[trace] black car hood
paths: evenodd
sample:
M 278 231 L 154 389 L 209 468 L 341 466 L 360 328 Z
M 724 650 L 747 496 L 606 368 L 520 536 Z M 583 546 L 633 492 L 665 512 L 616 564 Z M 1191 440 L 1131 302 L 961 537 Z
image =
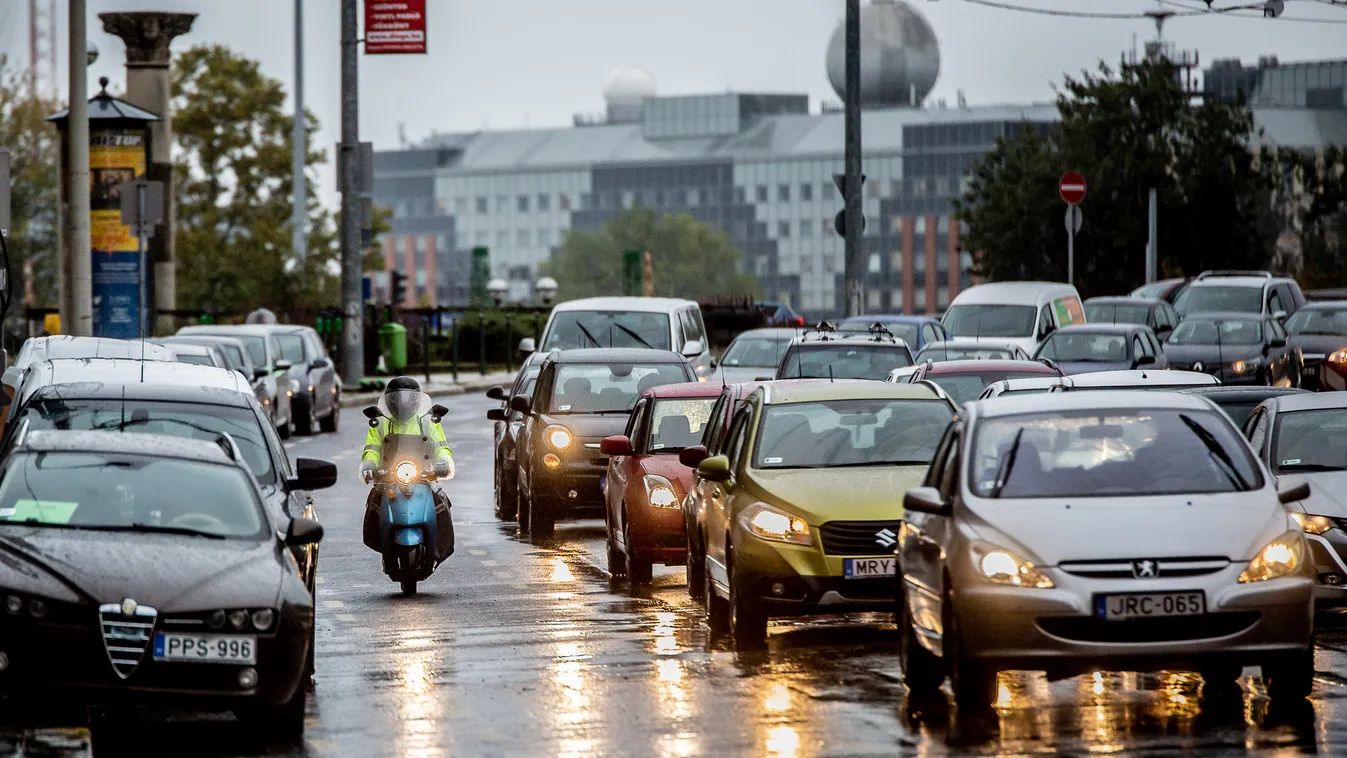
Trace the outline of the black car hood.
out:
M 37 527 L 6 527 L 0 535 L 0 587 L 72 601 L 83 600 L 96 604 L 120 602 L 127 597 L 167 613 L 276 604 L 283 575 L 274 541 L 216 540 L 192 536 L 84 531 Z
M 1337 335 L 1302 334 L 1298 335 L 1291 335 L 1288 342 L 1291 346 L 1300 348 L 1302 353 L 1326 355 L 1347 346 L 1347 336 Z
M 1186 368 L 1197 362 L 1201 362 L 1205 368 L 1227 365 L 1235 361 L 1263 357 L 1261 345 L 1228 344 L 1218 349 L 1217 345 L 1181 345 L 1165 344 L 1164 350 L 1172 368 Z
M 557 424 L 567 427 L 579 439 L 601 439 L 608 436 L 623 434 L 631 414 L 625 413 L 593 414 L 572 414 L 545 415 L 543 419 L 546 424 Z

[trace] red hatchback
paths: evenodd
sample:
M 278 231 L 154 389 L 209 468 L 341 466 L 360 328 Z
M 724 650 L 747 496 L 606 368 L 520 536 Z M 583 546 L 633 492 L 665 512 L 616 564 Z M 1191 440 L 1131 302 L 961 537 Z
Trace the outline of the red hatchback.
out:
M 692 469 L 679 462 L 679 452 L 685 448 L 701 444 L 704 428 L 722 388 L 718 383 L 685 383 L 655 387 L 642 392 L 633 408 L 625 434 L 605 438 L 600 449 L 609 459 L 605 485 L 608 567 L 613 578 L 627 577 L 634 586 L 650 583 L 653 564 L 683 565 L 687 553 L 682 504 L 691 483 Z
M 940 362 L 928 362 L 912 373 L 908 381 L 915 383 L 927 379 L 942 388 L 953 402 L 960 406 L 979 397 L 986 386 L 1002 380 L 1044 376 L 1061 376 L 1062 372 L 1056 366 L 1040 361 L 992 360 L 957 360 Z

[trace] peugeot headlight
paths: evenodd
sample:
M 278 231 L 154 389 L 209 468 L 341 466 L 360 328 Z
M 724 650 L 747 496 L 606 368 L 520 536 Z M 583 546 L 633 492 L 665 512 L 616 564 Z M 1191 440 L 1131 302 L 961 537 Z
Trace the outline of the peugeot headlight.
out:
M 1288 576 L 1297 572 L 1303 562 L 1304 539 L 1299 531 L 1290 531 L 1278 537 L 1266 545 L 1249 563 L 1237 580 L 1241 583 L 1250 583 Z
M 551 425 L 546 428 L 544 432 L 544 437 L 553 448 L 560 450 L 568 448 L 572 444 L 573 438 L 571 433 L 565 426 L 555 425 Z
M 413 483 L 419 474 L 416 464 L 409 461 L 403 461 L 396 466 L 395 473 L 396 478 L 400 483 L 405 485 Z
M 975 551 L 979 572 L 989 581 L 999 584 L 1046 589 L 1055 587 L 1053 581 L 1039 570 L 1032 562 L 1024 559 L 1008 550 L 997 548 L 990 548 L 985 551 Z
M 1347 347 L 1345 347 L 1329 353 L 1326 359 L 1328 363 L 1342 364 L 1347 363 Z
M 1298 513 L 1291 513 L 1290 516 L 1301 528 L 1306 533 L 1316 535 L 1321 535 L 1332 529 L 1335 525 L 1333 521 L 1327 517 L 1321 516 Z
M 755 503 L 744 510 L 740 517 L 740 524 L 751 533 L 761 539 L 805 546 L 813 544 L 813 538 L 808 525 L 803 519 L 764 503 Z
M 648 504 L 652 507 L 666 509 L 679 509 L 680 504 L 673 486 L 668 478 L 657 475 L 645 475 L 643 479 Z
M 1261 362 L 1259 358 L 1250 358 L 1243 360 L 1238 360 L 1231 364 L 1231 370 L 1237 375 L 1241 375 L 1247 372 L 1255 370 L 1260 366 Z

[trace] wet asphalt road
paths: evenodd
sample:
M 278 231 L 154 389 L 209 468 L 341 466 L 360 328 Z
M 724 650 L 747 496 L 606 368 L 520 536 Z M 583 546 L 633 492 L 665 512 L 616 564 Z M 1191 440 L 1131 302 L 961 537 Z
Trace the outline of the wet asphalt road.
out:
M 1003 674 L 1001 703 L 995 715 L 963 719 L 947 703 L 908 704 L 900 678 L 890 619 L 876 615 L 773 624 L 768 650 L 742 656 L 709 639 L 698 607 L 687 598 L 681 568 L 657 568 L 655 584 L 634 597 L 624 585 L 610 585 L 604 564 L 601 520 L 559 524 L 553 541 L 532 546 L 492 517 L 491 426 L 483 414 L 493 403 L 477 395 L 448 398 L 444 426 L 455 453 L 458 477 L 446 485 L 455 504 L 458 552 L 409 599 L 380 572 L 378 556 L 360 543 L 360 518 L 366 491 L 356 476 L 365 427 L 357 409 L 345 410 L 340 434 L 291 440 L 292 455 L 330 458 L 342 468 L 339 485 L 317 495 L 325 533 L 320 560 L 316 691 L 310 698 L 307 736 L 301 745 L 262 745 L 251 740 L 229 717 L 165 721 L 151 713 L 132 720 L 95 714 L 92 733 L 94 755 L 514 756 L 877 755 L 1242 755 L 1347 754 L 1347 640 L 1326 640 L 1316 659 L 1320 673 L 1314 697 L 1298 708 L 1270 708 L 1257 676 L 1242 678 L 1243 695 L 1208 702 L 1195 675 L 1102 674 L 1049 683 L 1039 675 Z M 11 746 L 15 755 L 79 755 L 79 732 L 27 736 L 28 747 Z

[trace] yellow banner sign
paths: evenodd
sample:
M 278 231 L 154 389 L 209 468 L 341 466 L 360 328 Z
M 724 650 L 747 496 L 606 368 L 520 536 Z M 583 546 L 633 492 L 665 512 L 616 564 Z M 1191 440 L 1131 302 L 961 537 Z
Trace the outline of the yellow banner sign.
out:
M 146 138 L 144 130 L 104 130 L 91 133 L 90 156 L 91 203 L 91 246 L 94 251 L 138 251 L 138 239 L 132 235 L 130 227 L 121 223 L 120 188 L 123 183 L 143 177 L 146 172 Z

